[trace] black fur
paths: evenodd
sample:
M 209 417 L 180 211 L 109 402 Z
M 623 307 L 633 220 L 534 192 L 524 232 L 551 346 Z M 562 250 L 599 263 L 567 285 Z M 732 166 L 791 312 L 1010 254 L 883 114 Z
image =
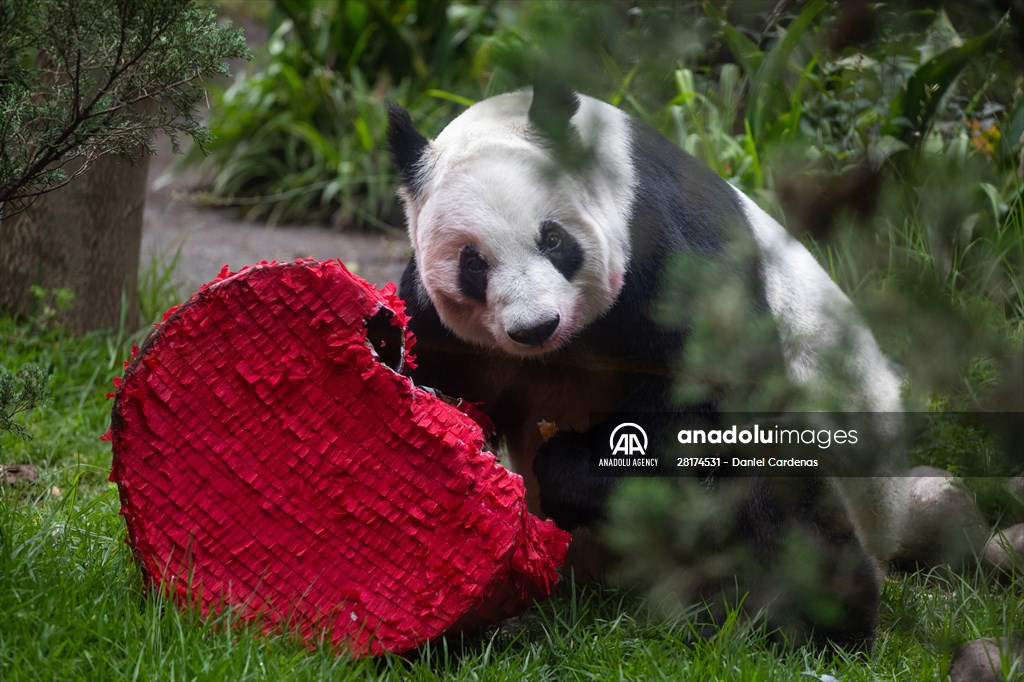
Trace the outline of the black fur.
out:
M 698 404 L 678 406 L 672 396 L 675 373 L 685 355 L 688 328 L 656 324 L 654 314 L 672 258 L 685 255 L 718 264 L 726 275 L 748 286 L 752 316 L 768 316 L 758 261 L 750 244 L 752 237 L 734 193 L 720 177 L 639 121 L 632 122 L 636 185 L 631 224 L 632 255 L 621 294 L 612 308 L 564 347 L 537 360 L 509 357 L 465 344 L 446 329 L 423 290 L 414 257 L 407 266 L 398 293 L 407 301 L 419 367 L 412 375 L 415 382 L 478 403 L 494 421 L 499 436 L 515 437 L 535 429 L 535 404 L 542 400 L 572 400 L 596 390 L 608 395 L 616 407 L 584 433 L 562 430 L 538 448 L 533 462 L 542 510 L 564 529 L 597 525 L 606 520 L 608 496 L 621 481 L 593 473 L 591 443 L 606 443 L 613 427 L 626 421 L 640 424 L 651 438 L 648 454 L 671 456 L 677 450 L 670 438 L 682 415 L 710 424 L 717 422 L 716 396 Z M 727 540 L 747 547 L 754 559 L 733 584 L 752 590 L 776 587 L 763 584 L 775 569 L 783 535 L 791 532 L 812 538 L 814 556 L 821 558 L 824 596 L 837 604 L 842 618 L 823 619 L 809 596 L 798 589 L 787 595 L 775 621 L 788 637 L 852 649 L 872 644 L 879 589 L 871 564 L 824 480 L 743 479 L 740 498 Z M 716 583 L 702 597 L 713 600 L 724 583 Z M 559 97 L 563 119 L 576 110 Z M 574 274 L 573 257 L 562 265 Z M 546 130 L 558 126 L 552 118 L 544 123 Z M 583 258 L 581 244 L 570 248 Z M 721 548 L 708 544 L 703 551 L 714 552 Z M 725 480 L 711 486 L 738 484 Z
M 465 295 L 482 303 L 486 303 L 486 293 L 488 278 L 488 269 L 486 261 L 476 248 L 468 244 L 460 251 L 460 263 L 458 279 L 458 284 L 461 292 Z
M 546 221 L 541 227 L 541 231 L 538 241 L 538 248 L 548 259 L 557 270 L 570 282 L 575 277 L 583 263 L 584 255 L 582 248 L 576 239 L 562 228 L 559 224 L 553 221 Z
M 535 81 L 533 98 L 528 114 L 528 119 L 542 137 L 557 148 L 567 145 L 576 138 L 575 131 L 570 124 L 570 120 L 579 108 L 579 96 L 560 82 L 546 78 L 539 78 Z
M 416 128 L 407 111 L 395 102 L 388 105 L 388 142 L 393 162 L 401 173 L 404 185 L 415 195 L 419 194 L 421 187 L 421 182 L 417 171 L 424 152 L 430 142 Z

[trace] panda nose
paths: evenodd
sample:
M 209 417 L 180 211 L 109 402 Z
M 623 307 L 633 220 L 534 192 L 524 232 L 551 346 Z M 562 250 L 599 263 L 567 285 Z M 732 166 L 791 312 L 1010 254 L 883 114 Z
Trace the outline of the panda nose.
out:
M 557 328 L 561 318 L 556 314 L 553 318 L 532 327 L 507 331 L 508 335 L 513 341 L 526 345 L 539 345 L 549 338 Z

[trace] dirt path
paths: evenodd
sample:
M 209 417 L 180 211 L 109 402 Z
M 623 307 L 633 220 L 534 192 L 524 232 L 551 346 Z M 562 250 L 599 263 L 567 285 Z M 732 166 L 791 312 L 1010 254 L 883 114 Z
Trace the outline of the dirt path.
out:
M 186 172 L 169 180 L 162 176 L 175 158 L 165 140 L 157 143 L 158 154 L 151 159 L 142 246 L 142 268 L 149 267 L 155 258 L 158 263 L 167 264 L 178 254 L 178 261 L 172 277 L 184 297 L 217 275 L 225 263 L 234 269 L 265 260 L 288 261 L 305 257 L 320 259 L 340 258 L 351 271 L 379 286 L 399 278 L 410 253 L 408 241 L 372 233 L 349 233 L 312 225 L 277 227 L 241 220 L 234 211 L 199 209 L 188 195 L 196 181 L 194 173 Z

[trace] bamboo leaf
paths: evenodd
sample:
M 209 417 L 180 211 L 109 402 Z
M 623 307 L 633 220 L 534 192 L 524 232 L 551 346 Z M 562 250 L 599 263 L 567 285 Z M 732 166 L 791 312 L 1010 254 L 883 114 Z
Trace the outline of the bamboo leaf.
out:
M 999 158 L 1006 158 L 1014 154 L 1024 141 L 1024 97 L 1019 97 L 1003 125 L 999 147 Z
M 757 44 L 728 22 L 718 6 L 711 2 L 705 2 L 703 6 L 705 13 L 717 22 L 723 31 L 726 43 L 738 63 L 749 78 L 753 78 L 761 66 L 765 54 L 758 48 Z
M 748 102 L 747 116 L 753 135 L 760 137 L 767 121 L 786 108 L 788 98 L 783 85 L 783 77 L 790 57 L 794 49 L 810 27 L 814 19 L 824 6 L 824 0 L 814 0 L 808 4 L 788 26 L 784 35 L 765 56 L 751 84 Z
M 906 87 L 893 102 L 891 109 L 891 122 L 884 132 L 908 143 L 921 140 L 931 124 L 942 98 L 970 60 L 988 46 L 1001 27 L 1001 23 L 987 33 L 968 40 L 961 45 L 940 53 L 917 68 L 908 81 Z
M 468 107 L 472 106 L 476 102 L 473 100 L 454 93 L 439 89 L 432 88 L 427 91 L 428 96 L 456 103 Z

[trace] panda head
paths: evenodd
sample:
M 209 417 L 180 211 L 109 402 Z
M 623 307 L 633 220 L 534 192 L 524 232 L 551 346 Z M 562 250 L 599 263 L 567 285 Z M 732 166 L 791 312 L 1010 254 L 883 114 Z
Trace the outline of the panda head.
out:
M 389 110 L 389 142 L 395 163 L 402 173 L 401 195 L 423 290 L 408 295 L 428 296 L 446 327 L 465 341 L 516 356 L 542 355 L 561 347 L 614 304 L 622 288 L 630 253 L 629 218 L 634 175 L 630 154 L 629 124 L 626 115 L 609 105 L 565 91 L 537 89 L 537 97 L 527 90 L 486 99 L 463 112 L 431 142 L 417 132 L 407 113 L 395 104 Z

